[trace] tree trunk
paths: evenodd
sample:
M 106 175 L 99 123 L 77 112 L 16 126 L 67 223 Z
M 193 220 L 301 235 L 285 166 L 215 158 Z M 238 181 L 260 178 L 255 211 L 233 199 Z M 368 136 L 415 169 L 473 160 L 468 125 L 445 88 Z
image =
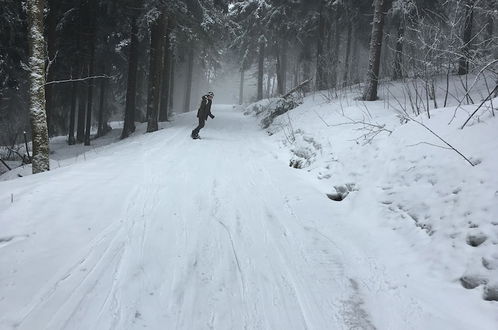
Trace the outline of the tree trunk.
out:
M 84 139 L 85 131 L 85 116 L 87 104 L 86 91 L 87 93 L 87 85 L 84 81 L 80 83 L 80 88 L 78 98 L 78 113 L 77 128 L 76 141 L 79 143 L 83 143 Z
M 72 81 L 71 86 L 71 104 L 69 120 L 69 124 L 68 143 L 69 145 L 73 145 L 76 143 L 74 134 L 75 128 L 75 117 L 76 113 L 77 97 L 77 83 Z
M 258 63 L 258 72 L 257 93 L 257 99 L 258 101 L 262 99 L 263 99 L 263 91 L 264 71 L 265 50 L 265 44 L 264 42 L 260 42 L 259 46 Z
M 175 50 L 174 45 L 170 45 L 172 46 L 171 53 L 171 69 L 170 78 L 169 99 L 169 110 L 173 109 L 174 105 L 174 101 L 175 93 L 174 95 L 175 87 L 175 76 L 176 58 L 174 52 Z
M 359 70 L 359 49 L 358 45 L 359 41 L 359 25 L 357 20 L 356 19 L 353 23 L 353 31 L 351 55 L 351 62 L 352 64 L 350 70 L 350 80 L 353 84 L 357 84 L 360 83 Z M 356 13 L 356 17 L 358 17 L 358 10 Z
M 85 128 L 84 139 L 84 145 L 89 146 L 90 144 L 91 127 L 92 121 L 93 101 L 93 97 L 94 83 L 93 79 L 89 79 L 87 87 L 88 85 L 87 99 Z M 95 51 L 94 46 L 91 46 L 90 53 L 90 61 L 89 65 L 88 76 L 90 77 L 94 76 L 94 71 Z
M 266 93 L 266 97 L 269 98 L 271 97 L 271 75 L 269 72 L 267 75 L 267 80 Z
M 48 2 L 49 8 L 46 18 L 47 42 L 47 47 L 48 59 L 46 67 L 47 72 L 46 73 L 47 81 L 50 82 L 55 80 L 55 74 L 54 65 L 56 58 L 56 51 L 57 47 L 56 43 L 57 35 L 57 16 L 56 7 L 54 4 L 54 0 Z M 53 84 L 45 86 L 46 113 L 47 115 L 47 124 L 50 136 L 54 135 L 56 132 L 55 124 L 52 119 L 54 111 L 54 93 L 56 85 Z
M 340 38 L 339 27 L 340 11 L 339 4 L 336 4 L 334 10 L 334 21 L 333 26 L 334 32 L 334 36 L 333 40 L 334 44 L 332 48 L 332 52 L 331 57 L 332 57 L 331 70 L 331 79 L 330 83 L 332 88 L 336 88 L 338 80 L 337 74 L 338 75 L 339 52 Z
M 326 69 L 326 58 L 324 50 L 325 38 L 325 0 L 322 0 L 320 6 L 320 12 L 318 29 L 317 48 L 317 53 L 316 76 L 316 86 L 317 90 L 325 90 L 327 87 L 325 67 Z
M 189 44 L 187 70 L 186 89 L 184 107 L 184 112 L 189 112 L 190 110 L 191 93 L 192 87 L 193 72 L 194 60 L 194 48 L 193 44 Z
M 494 0 L 488 0 L 487 3 L 487 11 L 492 12 L 487 14 L 486 32 L 485 36 L 486 44 L 485 42 L 486 53 L 490 54 L 493 42 L 494 28 L 494 17 L 496 17 L 497 16 L 490 13 L 494 13 L 493 9 L 494 5 Z
M 241 105 L 243 104 L 244 92 L 244 86 L 245 74 L 245 70 L 243 66 L 240 71 L 240 77 L 239 94 L 239 105 Z
M 90 20 L 88 28 L 89 28 L 89 43 L 90 59 L 88 71 L 88 76 L 93 78 L 95 71 L 95 57 L 96 35 L 96 18 L 97 12 L 96 7 L 97 5 L 95 0 L 89 0 L 88 4 L 88 9 Z M 84 145 L 89 146 L 90 144 L 90 137 L 92 120 L 93 102 L 94 79 L 90 78 L 88 82 L 88 99 L 87 104 L 85 132 Z
M 369 56 L 369 68 L 368 68 L 366 85 L 363 96 L 363 100 L 368 101 L 372 101 L 377 100 L 377 93 L 380 64 L 380 59 L 382 44 L 385 12 L 387 0 L 374 0 L 374 14 L 372 31 Z
M 293 86 L 295 86 L 299 84 L 300 64 L 299 60 L 298 62 L 297 60 L 294 65 L 293 76 Z
M 104 120 L 105 104 L 105 97 L 107 81 L 106 78 L 101 78 L 100 85 L 100 94 L 99 107 L 98 126 L 97 137 L 100 137 L 106 134 L 106 130 L 107 124 Z M 104 76 L 106 72 L 105 68 L 105 65 L 102 65 L 102 67 L 101 71 Z
M 344 62 L 344 70 L 342 82 L 342 86 L 344 87 L 348 85 L 349 83 L 349 79 L 350 57 L 351 52 L 352 30 L 352 22 L 350 17 L 347 17 L 347 31 L 346 52 Z
M 150 64 L 149 69 L 148 101 L 147 104 L 147 132 L 154 132 L 158 130 L 158 119 L 160 103 L 161 79 L 162 74 L 163 54 L 162 54 L 165 19 L 165 15 L 161 14 L 157 21 L 153 23 L 151 30 Z
M 278 43 L 277 41 L 276 48 L 276 74 L 277 84 L 278 82 L 279 86 L 277 86 L 277 92 L 280 93 L 280 86 L 279 82 L 281 79 L 281 66 L 280 47 Z
M 163 67 L 164 67 L 162 79 L 161 96 L 159 119 L 160 122 L 168 121 L 169 101 L 170 90 L 171 74 L 171 66 L 172 62 L 171 49 L 170 35 L 173 28 L 173 22 L 172 18 L 168 18 L 168 24 L 165 24 L 166 27 L 164 39 L 164 46 Z
M 474 4 L 475 0 L 467 0 L 465 4 L 465 21 L 463 31 L 462 42 L 463 40 L 463 45 L 461 49 L 462 55 L 460 58 L 459 62 L 458 75 L 464 75 L 469 72 L 470 44 L 472 35 L 473 15 Z
M 126 100 L 124 124 L 123 130 L 121 135 L 121 139 L 127 138 L 131 133 L 135 131 L 135 118 L 136 106 L 137 84 L 138 62 L 138 30 L 137 21 L 138 15 L 134 15 L 131 20 L 131 29 L 130 36 L 131 40 L 130 45 L 128 63 L 128 76 L 127 83 Z
M 287 69 L 287 65 L 288 59 L 287 55 L 288 47 L 288 43 L 286 39 L 281 40 L 281 44 L 277 45 L 277 77 L 278 91 L 279 95 L 284 95 L 286 91 Z
M 404 24 L 402 16 L 401 18 L 400 16 L 397 28 L 397 37 L 395 51 L 394 63 L 393 80 L 398 80 L 402 78 L 403 77 L 402 66 L 403 41 L 405 29 L 404 28 Z
M 76 116 L 77 120 L 76 133 L 76 138 L 75 143 L 83 143 L 84 137 L 84 124 L 86 107 L 86 103 L 85 99 L 83 95 L 86 90 L 86 81 L 76 82 L 75 85 L 76 92 L 75 96 L 77 104 L 77 112 Z M 82 50 L 81 43 L 84 37 L 83 36 L 82 24 L 83 20 L 83 15 L 79 15 L 76 42 L 77 53 L 75 55 L 75 68 L 76 78 L 83 78 L 86 64 Z M 79 7 L 81 11 L 83 7 L 83 0 L 80 0 Z
M 30 78 L 30 102 L 29 102 L 32 139 L 32 170 L 33 174 L 47 171 L 50 169 L 49 158 L 49 144 L 47 120 L 45 106 L 45 43 L 43 35 L 44 31 L 44 0 L 27 0 L 28 22 L 28 40 L 30 56 L 29 63 L 31 71 Z

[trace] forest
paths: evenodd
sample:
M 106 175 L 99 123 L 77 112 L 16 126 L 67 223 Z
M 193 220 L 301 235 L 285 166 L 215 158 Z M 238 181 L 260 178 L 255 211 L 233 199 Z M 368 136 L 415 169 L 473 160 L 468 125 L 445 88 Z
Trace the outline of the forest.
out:
M 20 158 L 25 163 L 33 163 L 33 172 L 48 171 L 49 137 L 67 135 L 67 143 L 91 145 L 93 139 L 103 136 L 110 130 L 109 121 L 123 121 L 121 139 L 134 133 L 136 122 L 147 123 L 147 132 L 157 131 L 159 122 L 168 121 L 173 114 L 196 110 L 201 94 L 213 89 L 219 102 L 240 104 L 283 95 L 300 85 L 305 94 L 327 90 L 331 98 L 338 89 L 349 87 L 361 90 L 362 100 L 376 101 L 378 82 L 420 79 L 428 98 L 434 99 L 435 87 L 434 80 L 441 77 L 460 76 L 460 82 L 467 90 L 472 87 L 468 75 L 472 73 L 485 77 L 490 96 L 495 92 L 498 50 L 496 35 L 497 0 L 250 0 L 238 1 L 214 0 L 2 0 L 0 21 L 0 139 L 3 160 Z M 447 85 L 444 104 L 452 96 Z M 32 141 L 32 151 L 25 147 Z
M 0 0 L 0 329 L 225 329 L 498 330 L 498 0 Z

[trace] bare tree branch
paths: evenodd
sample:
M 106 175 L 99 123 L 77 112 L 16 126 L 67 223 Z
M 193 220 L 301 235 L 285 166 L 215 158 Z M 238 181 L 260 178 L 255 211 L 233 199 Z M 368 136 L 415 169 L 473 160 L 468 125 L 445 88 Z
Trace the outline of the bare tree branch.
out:
M 482 102 L 479 106 L 469 117 L 462 126 L 461 129 L 463 129 L 470 120 L 478 111 L 484 104 L 484 103 L 488 101 L 495 92 L 496 91 L 498 91 L 498 83 L 493 90 Z
M 98 76 L 85 77 L 83 78 L 71 79 L 55 81 L 48 82 L 44 85 L 46 86 L 49 85 L 65 83 L 79 82 L 84 81 L 90 80 L 103 78 L 105 79 L 109 79 L 113 78 L 112 76 L 104 75 L 100 75 Z

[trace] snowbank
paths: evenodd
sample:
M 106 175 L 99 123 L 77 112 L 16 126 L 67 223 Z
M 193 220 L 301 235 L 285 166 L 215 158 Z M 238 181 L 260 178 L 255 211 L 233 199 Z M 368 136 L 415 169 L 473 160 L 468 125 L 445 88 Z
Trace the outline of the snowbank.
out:
M 445 95 L 439 95 L 429 106 L 430 120 L 427 115 L 426 106 L 419 104 L 421 114 L 414 114 L 404 83 L 382 86 L 380 101 L 365 102 L 354 99 L 360 94 L 353 90 L 343 90 L 333 98 L 322 93 L 306 97 L 303 105 L 277 118 L 267 133 L 288 152 L 289 166 L 307 171 L 309 177 L 333 200 L 363 209 L 364 218 L 359 222 L 365 226 L 379 225 L 396 231 L 418 251 L 438 276 L 479 294 L 484 300 L 498 301 L 498 175 L 498 119 L 492 113 L 492 107 L 497 115 L 498 98 L 488 102 L 462 131 L 461 126 L 478 105 L 463 105 L 456 111 L 457 97 L 449 101 L 452 106 L 434 109 L 434 103 L 443 104 Z M 477 104 L 488 95 L 481 85 L 471 96 Z M 474 166 L 443 142 L 441 138 L 462 153 Z M 263 108 L 261 103 L 248 107 L 249 111 Z M 457 90 L 452 93 L 463 98 L 463 92 Z M 402 265 L 403 256 L 397 256 L 398 261 Z M 363 218 L 352 216 L 349 220 Z

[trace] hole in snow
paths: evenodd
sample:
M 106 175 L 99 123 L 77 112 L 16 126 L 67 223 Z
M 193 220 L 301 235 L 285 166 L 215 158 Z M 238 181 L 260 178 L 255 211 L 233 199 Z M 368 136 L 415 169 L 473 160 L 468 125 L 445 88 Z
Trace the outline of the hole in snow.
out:
M 482 257 L 482 266 L 488 270 L 493 270 L 498 269 L 498 258 L 490 258 Z
M 332 200 L 335 201 L 341 201 L 345 199 L 347 195 L 347 194 L 345 195 L 337 193 L 330 193 L 332 194 L 327 194 L 327 197 Z
M 473 289 L 479 286 L 480 285 L 485 284 L 488 282 L 486 280 L 478 276 L 463 276 L 460 278 L 460 282 L 463 287 L 467 289 Z
M 338 186 L 333 187 L 337 191 L 332 193 L 327 194 L 327 197 L 332 200 L 337 201 L 341 201 L 345 199 L 349 194 L 350 192 L 354 191 L 358 191 L 358 189 L 354 183 L 349 183 L 344 185 Z
M 487 236 L 485 234 L 481 233 L 477 233 L 475 234 L 470 234 L 468 235 L 466 240 L 468 245 L 475 247 L 479 246 L 487 240 Z
M 487 286 L 484 288 L 483 295 L 483 299 L 487 301 L 498 301 L 498 285 L 495 285 L 491 286 Z

